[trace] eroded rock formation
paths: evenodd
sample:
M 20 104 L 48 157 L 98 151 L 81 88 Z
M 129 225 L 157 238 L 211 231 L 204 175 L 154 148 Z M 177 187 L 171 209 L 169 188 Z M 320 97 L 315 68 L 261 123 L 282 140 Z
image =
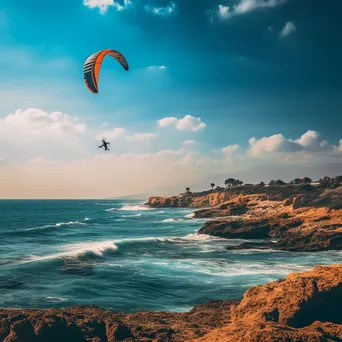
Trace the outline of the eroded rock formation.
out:
M 207 342 L 211 341 L 246 342 L 296 341 L 301 342 L 342 341 L 342 265 L 332 265 L 330 266 L 319 266 L 308 272 L 290 274 L 287 278 L 263 285 L 251 287 L 245 294 L 241 301 L 213 301 L 195 307 L 187 313 L 151 312 L 140 312 L 133 314 L 116 313 L 93 306 L 77 306 L 66 309 L 34 310 L 12 310 L 0 309 L 0 342 L 104 342 L 127 341 L 163 342 L 176 341 Z

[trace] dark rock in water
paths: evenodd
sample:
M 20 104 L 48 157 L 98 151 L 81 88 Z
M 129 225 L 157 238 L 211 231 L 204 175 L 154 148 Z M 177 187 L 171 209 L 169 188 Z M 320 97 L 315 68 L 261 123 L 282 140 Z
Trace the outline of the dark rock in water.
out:
M 276 243 L 269 242 L 265 243 L 256 243 L 246 242 L 239 245 L 231 246 L 227 246 L 226 249 L 229 250 L 236 250 L 253 249 L 268 250 L 274 248 L 272 249 L 276 249 Z
M 342 228 L 337 231 L 335 230 L 330 231 L 322 230 L 321 231 L 313 230 L 306 232 L 288 231 L 275 243 L 270 242 L 264 243 L 251 243 L 247 242 L 236 246 L 227 246 L 226 249 L 229 250 L 258 249 L 268 249 L 281 250 L 295 252 L 314 252 L 332 250 L 342 250 Z
M 236 239 L 261 239 L 268 238 L 271 228 L 268 220 L 258 220 L 247 222 L 240 220 L 233 220 L 231 221 L 209 221 L 205 223 L 204 227 L 199 230 L 199 234 L 208 234 L 214 236 L 223 238 Z
M 294 231 L 290 231 L 284 234 L 279 240 L 276 244 L 276 248 L 278 249 L 290 251 L 302 251 L 313 252 L 331 250 L 342 250 L 342 227 L 337 229 L 329 230 L 317 230 L 313 229 L 308 231 L 298 232 Z

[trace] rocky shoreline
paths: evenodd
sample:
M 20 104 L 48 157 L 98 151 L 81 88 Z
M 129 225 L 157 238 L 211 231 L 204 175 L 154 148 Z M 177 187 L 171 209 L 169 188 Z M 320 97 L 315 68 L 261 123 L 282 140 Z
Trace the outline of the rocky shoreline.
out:
M 276 239 L 278 242 L 256 243 L 244 243 L 239 246 L 227 246 L 227 249 L 246 249 L 257 248 L 304 252 L 310 252 L 342 249 L 342 186 L 335 189 L 318 189 L 310 185 L 289 185 L 281 187 L 263 187 L 259 186 L 249 187 L 240 187 L 223 191 L 211 191 L 195 194 L 187 194 L 181 197 L 171 197 L 167 198 L 157 197 L 151 197 L 147 204 L 152 207 L 175 207 L 206 208 L 195 211 L 194 218 L 209 218 L 198 233 L 229 239 L 243 239 L 247 240 L 254 239 Z
M 212 301 L 195 307 L 187 313 L 155 312 L 117 313 L 94 306 L 78 306 L 61 309 L 38 310 L 26 309 L 0 309 L 0 342 L 112 342 L 117 341 L 172 342 L 207 342 L 211 341 L 246 342 L 296 341 L 301 342 L 342 341 L 342 265 L 317 266 L 309 272 L 288 274 L 287 278 L 263 285 L 255 286 L 246 291 L 242 299 L 223 301 Z M 198 233 L 229 239 L 244 239 L 248 241 L 237 246 L 226 246 L 227 251 L 235 249 L 274 249 L 298 252 L 313 252 L 342 249 L 342 186 L 335 189 L 318 189 L 309 185 L 301 186 L 267 187 L 240 187 L 223 191 L 212 191 L 196 194 L 187 194 L 181 197 L 151 197 L 147 204 L 153 208 L 168 207 L 186 207 L 199 209 L 194 214 L 194 218 L 207 218 L 208 220 Z M 262 239 L 259 243 L 254 239 Z
M 121 341 L 178 342 L 182 341 L 195 342 L 224 341 L 231 342 L 284 341 L 342 341 L 342 312 L 340 308 L 342 301 L 342 265 L 323 266 L 317 267 L 308 272 L 288 274 L 287 278 L 263 285 L 251 287 L 244 295 L 243 300 L 229 301 L 213 301 L 194 307 L 190 312 L 184 313 L 156 312 L 139 312 L 131 314 L 116 313 L 93 306 L 77 306 L 64 309 L 34 310 L 28 309 L 20 310 L 0 309 L 0 341 L 7 342 L 108 342 Z

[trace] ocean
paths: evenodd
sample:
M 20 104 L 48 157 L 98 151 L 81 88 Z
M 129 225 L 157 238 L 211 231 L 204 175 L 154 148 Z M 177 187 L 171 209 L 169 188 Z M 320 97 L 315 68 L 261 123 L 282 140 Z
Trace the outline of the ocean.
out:
M 144 208 L 142 200 L 1 200 L 0 208 L 0 306 L 6 308 L 59 308 L 75 305 L 96 305 L 116 311 L 131 312 L 145 310 L 185 312 L 194 306 L 209 300 L 239 299 L 251 285 L 261 284 L 285 277 L 288 273 L 309 270 L 315 266 L 342 262 L 342 253 L 338 251 L 311 253 L 298 253 L 278 251 L 252 250 L 227 251 L 224 246 L 243 243 L 245 240 L 226 240 L 196 234 L 206 220 L 193 218 L 192 209 L 154 209 Z

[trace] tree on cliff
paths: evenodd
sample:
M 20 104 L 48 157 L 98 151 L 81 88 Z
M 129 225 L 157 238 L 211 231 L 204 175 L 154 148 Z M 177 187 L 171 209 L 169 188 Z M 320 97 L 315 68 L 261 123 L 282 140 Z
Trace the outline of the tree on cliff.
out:
M 276 181 L 275 180 L 275 185 L 284 185 L 287 184 L 283 181 L 279 179 Z
M 232 178 L 229 178 L 224 182 L 227 187 L 233 187 L 238 186 L 243 184 L 244 182 L 240 180 Z
M 210 185 L 212 189 L 216 186 L 214 185 L 216 184 L 212 183 Z
M 302 182 L 302 180 L 300 178 L 296 178 L 289 183 L 294 184 L 301 184 Z
M 190 188 L 188 186 L 186 189 L 187 194 L 188 193 L 190 192 Z
M 304 177 L 302 180 L 303 183 L 306 184 L 312 183 L 312 179 L 308 177 Z

